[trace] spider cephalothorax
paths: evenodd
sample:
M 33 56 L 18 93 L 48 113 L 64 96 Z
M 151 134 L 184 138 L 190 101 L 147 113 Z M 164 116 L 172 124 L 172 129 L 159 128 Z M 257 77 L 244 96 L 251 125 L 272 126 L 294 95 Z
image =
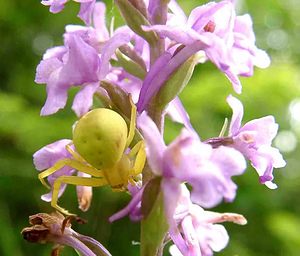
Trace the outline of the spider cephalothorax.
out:
M 80 186 L 88 186 L 95 187 L 99 186 L 110 185 L 113 190 L 124 190 L 129 182 L 134 183 L 136 177 L 141 173 L 145 163 L 146 155 L 145 156 L 144 141 L 140 141 L 130 149 L 129 147 L 135 135 L 136 117 L 136 107 L 132 102 L 131 118 L 129 128 L 129 132 L 126 123 L 122 116 L 113 110 L 105 108 L 99 108 L 92 110 L 83 116 L 77 123 L 74 129 L 73 136 L 74 151 L 68 144 L 66 148 L 72 156 L 72 158 L 65 158 L 58 161 L 51 167 L 39 174 L 39 179 L 45 186 L 49 187 L 44 179 L 66 165 L 81 172 L 91 175 L 91 177 L 67 176 L 61 176 L 56 179 L 53 185 L 51 205 L 64 214 L 71 215 L 68 211 L 57 205 L 59 189 L 62 183 Z

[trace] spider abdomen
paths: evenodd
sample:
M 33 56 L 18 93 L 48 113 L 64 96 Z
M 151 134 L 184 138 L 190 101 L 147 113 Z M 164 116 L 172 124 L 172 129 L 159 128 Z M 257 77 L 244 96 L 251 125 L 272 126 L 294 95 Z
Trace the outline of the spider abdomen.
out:
M 119 162 L 124 152 L 127 138 L 127 125 L 124 119 L 116 112 L 112 110 L 104 108 L 99 108 L 90 111 L 81 118 L 76 124 L 73 135 L 73 142 L 78 153 L 90 164 L 98 169 L 103 169 L 113 167 L 118 162 Z

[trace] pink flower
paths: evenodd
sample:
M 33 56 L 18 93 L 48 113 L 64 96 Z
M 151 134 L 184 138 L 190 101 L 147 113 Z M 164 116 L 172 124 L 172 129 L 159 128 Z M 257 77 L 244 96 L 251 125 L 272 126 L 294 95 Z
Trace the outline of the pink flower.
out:
M 185 182 L 189 183 L 192 187 L 192 200 L 198 204 L 205 207 L 211 207 L 215 206 L 221 202 L 223 198 L 227 201 L 232 201 L 235 197 L 237 186 L 232 182 L 231 177 L 235 175 L 239 175 L 243 173 L 246 167 L 245 161 L 242 155 L 234 149 L 226 147 L 221 147 L 214 149 L 209 145 L 202 143 L 194 132 L 184 129 L 181 133 L 170 145 L 166 146 L 161 135 L 152 120 L 146 114 L 142 114 L 138 119 L 138 126 L 140 127 L 146 143 L 146 150 L 148 162 L 152 170 L 155 175 L 163 177 L 163 184 L 178 184 Z M 168 196 L 172 197 L 177 192 L 173 192 Z
M 232 213 L 221 213 L 206 211 L 198 205 L 194 204 L 190 201 L 190 192 L 183 183 L 179 189 L 179 194 L 177 204 L 175 210 L 167 215 L 170 225 L 169 234 L 175 245 L 183 255 L 196 256 L 209 256 L 213 255 L 213 252 L 219 252 L 227 246 L 229 239 L 226 229 L 218 223 L 229 221 L 235 222 L 236 224 L 245 225 L 247 222 L 245 218 L 241 215 Z
M 47 99 L 44 106 L 41 111 L 41 115 L 49 115 L 54 113 L 65 106 L 68 97 L 67 93 L 69 88 L 73 85 L 91 84 L 90 87 L 96 87 L 91 85 L 98 81 L 98 72 L 100 64 L 100 59 L 95 49 L 89 45 L 80 37 L 70 33 L 65 40 L 65 46 L 51 48 L 44 54 L 43 59 L 38 66 L 37 69 L 35 81 L 37 83 L 47 83 Z
M 185 23 L 178 23 L 174 22 L 174 15 L 171 15 L 172 21 L 164 25 L 155 25 L 143 28 L 147 31 L 151 30 L 156 31 L 159 35 L 172 41 L 189 47 L 193 46 L 196 52 L 191 52 L 192 55 L 201 50 L 205 53 L 205 57 L 211 61 L 228 77 L 232 84 L 234 89 L 237 93 L 241 93 L 241 86 L 238 75 L 247 76 L 252 75 L 254 66 L 262 67 L 266 67 L 270 64 L 270 60 L 267 54 L 263 51 L 258 49 L 255 45 L 255 37 L 253 31 L 251 19 L 249 15 L 240 16 L 236 16 L 234 9 L 234 4 L 230 1 L 225 0 L 217 3 L 213 2 L 198 7 L 193 10 Z M 207 45 L 203 47 L 195 47 L 204 43 Z M 179 20 L 183 20 L 182 15 L 177 11 L 180 15 Z
M 286 163 L 283 158 L 278 149 L 271 146 L 272 141 L 277 133 L 278 125 L 275 121 L 273 116 L 268 116 L 247 122 L 245 125 L 241 126 L 241 122 L 243 115 L 243 106 L 240 101 L 229 94 L 227 101 L 233 112 L 229 130 L 229 136 L 233 139 L 232 147 L 240 151 L 246 158 L 250 160 L 252 165 L 256 170 L 260 177 L 260 182 L 272 189 L 278 188 L 272 181 L 273 179 L 273 168 L 279 168 L 284 167 Z

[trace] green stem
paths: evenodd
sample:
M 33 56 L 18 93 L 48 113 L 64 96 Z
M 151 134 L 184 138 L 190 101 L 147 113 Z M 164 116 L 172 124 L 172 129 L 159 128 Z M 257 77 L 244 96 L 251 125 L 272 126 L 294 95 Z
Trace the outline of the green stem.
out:
M 163 109 L 162 111 L 158 106 L 156 98 L 155 96 L 152 101 L 149 104 L 148 109 L 147 107 L 147 112 L 150 118 L 153 120 L 157 127 L 160 132 L 163 133 L 164 121 Z
M 141 225 L 141 256 L 163 256 L 163 244 L 164 240 L 168 227 L 165 216 L 164 212 L 163 201 L 163 196 L 161 191 L 156 200 L 150 213 L 146 218 L 142 220 Z
M 150 186 L 152 181 L 152 185 L 156 184 L 155 178 L 148 164 L 147 165 L 143 172 L 143 184 L 149 183 L 147 185 L 149 189 L 145 188 L 144 192 L 142 206 L 142 212 L 146 213 L 144 218 L 141 222 L 141 256 L 163 256 L 164 239 L 166 235 L 168 228 L 167 220 L 166 219 L 164 209 L 163 195 L 160 186 L 160 181 L 155 190 L 155 187 Z M 158 108 L 156 102 L 155 97 L 149 105 L 147 110 L 148 114 L 152 119 L 155 123 L 160 131 L 163 132 L 163 128 L 164 118 L 163 111 Z M 149 213 L 146 209 L 150 209 Z

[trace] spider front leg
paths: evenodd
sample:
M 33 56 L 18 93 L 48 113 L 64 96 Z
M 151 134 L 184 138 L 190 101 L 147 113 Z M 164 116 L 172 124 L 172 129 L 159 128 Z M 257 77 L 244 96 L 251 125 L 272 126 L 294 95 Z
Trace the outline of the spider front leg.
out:
M 136 124 L 136 117 L 137 109 L 130 96 L 131 111 L 131 115 L 129 129 L 128 135 L 125 148 L 128 148 L 131 143 L 133 139 L 135 134 Z
M 135 176 L 141 173 L 144 167 L 146 160 L 145 144 L 144 141 L 139 141 L 132 149 L 128 155 L 131 158 L 135 156 L 136 156 L 132 170 L 130 172 L 131 176 Z
M 102 171 L 95 168 L 77 160 L 66 158 L 58 161 L 51 167 L 43 172 L 39 173 L 38 177 L 42 184 L 49 189 L 51 189 L 49 185 L 46 183 L 44 179 L 62 168 L 66 166 L 68 166 L 81 172 L 89 174 L 92 176 L 97 177 L 101 177 L 103 178 L 104 176 Z
M 62 183 L 66 184 L 70 184 L 78 186 L 87 186 L 96 187 L 103 186 L 108 184 L 106 180 L 103 178 L 86 177 L 70 176 L 61 176 L 55 180 L 53 187 L 51 206 L 56 209 L 60 212 L 66 215 L 76 215 L 68 212 L 68 211 L 61 207 L 57 205 L 58 200 L 58 196 L 60 187 Z

